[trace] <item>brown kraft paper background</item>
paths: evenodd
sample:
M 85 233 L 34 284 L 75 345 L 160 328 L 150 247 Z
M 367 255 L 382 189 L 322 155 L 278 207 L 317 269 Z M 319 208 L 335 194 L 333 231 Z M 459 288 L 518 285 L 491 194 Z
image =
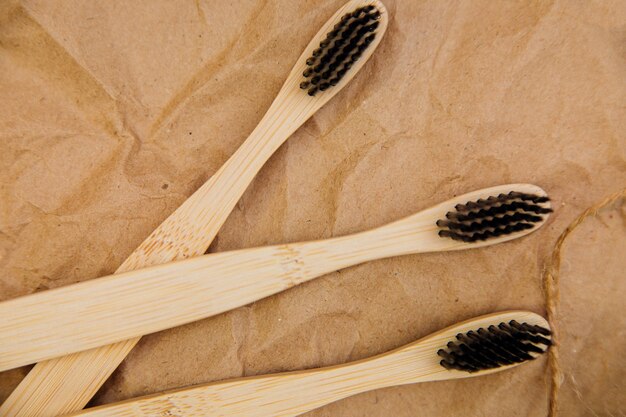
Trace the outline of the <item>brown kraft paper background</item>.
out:
M 626 186 L 626 3 L 618 1 L 386 1 L 391 23 L 377 51 L 353 81 L 289 139 L 260 172 L 224 225 L 210 252 L 337 236 L 382 225 L 465 192 L 502 183 L 531 182 L 541 186 L 552 196 L 555 212 L 545 227 L 524 239 L 479 250 L 409 256 L 373 262 L 333 273 L 278 295 L 216 317 L 145 337 L 92 401 L 102 404 L 182 386 L 243 376 L 332 365 L 379 354 L 464 319 L 498 310 L 527 309 L 546 315 L 548 302 L 554 303 L 553 319 L 559 338 L 560 389 L 557 404 L 562 416 L 617 416 L 626 413 L 624 350 L 626 211 L 620 198 L 586 219 L 564 240 L 557 286 L 546 294 L 543 283 L 558 236 L 585 210 Z M 0 8 L 0 300 L 111 274 L 148 234 L 224 163 L 259 122 L 303 48 L 343 1 L 83 1 L 5 0 Z M 553 372 L 544 358 L 514 370 L 481 378 L 389 388 L 352 397 L 311 412 L 309 416 L 545 416 L 548 412 Z M 27 367 L 0 374 L 0 401 L 4 400 L 28 371 Z

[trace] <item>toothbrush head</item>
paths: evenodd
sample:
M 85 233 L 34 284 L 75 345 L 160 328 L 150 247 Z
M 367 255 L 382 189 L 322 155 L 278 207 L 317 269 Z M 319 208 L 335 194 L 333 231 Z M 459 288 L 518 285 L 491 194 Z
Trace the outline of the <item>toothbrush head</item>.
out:
M 318 48 L 314 49 L 311 55 L 306 61 L 307 66 L 303 73 L 304 80 L 300 84 L 300 88 L 307 91 L 310 96 L 314 96 L 317 92 L 326 90 L 338 84 L 354 64 L 363 54 L 376 38 L 382 13 L 375 5 L 369 4 L 344 14 L 320 42 Z
M 437 353 L 442 359 L 439 364 L 449 370 L 457 370 L 472 373 L 493 369 L 516 364 L 531 360 L 546 352 L 551 343 L 551 333 L 549 329 L 538 325 L 524 322 L 520 323 L 514 320 L 506 322 L 501 322 L 497 325 L 491 325 L 486 328 L 480 328 L 457 334 L 456 341 L 451 341 L 447 344 L 445 349 L 440 349 Z
M 505 194 L 501 194 L 456 205 L 455 210 L 447 212 L 446 220 L 440 219 L 435 223 L 440 229 L 438 233 L 440 237 L 445 237 L 469 243 L 478 242 L 513 234 L 535 228 L 544 222 L 551 210 L 548 196 L 514 191 Z

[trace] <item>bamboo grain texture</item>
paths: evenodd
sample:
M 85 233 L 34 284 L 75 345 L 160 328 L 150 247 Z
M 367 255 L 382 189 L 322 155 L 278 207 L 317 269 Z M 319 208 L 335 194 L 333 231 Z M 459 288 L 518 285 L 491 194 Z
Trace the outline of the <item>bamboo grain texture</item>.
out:
M 119 273 L 200 255 L 205 252 L 237 202 L 258 171 L 286 139 L 350 81 L 368 60 L 382 39 L 388 24 L 388 14 L 383 4 L 377 0 L 350 0 L 329 19 L 312 39 L 296 63 L 273 103 L 256 128 L 231 158 L 202 186 L 156 229 L 115 272 Z M 39 363 L 34 367 L 6 401 L 0 407 L 0 417 L 48 417 L 68 413 L 83 408 L 100 387 L 134 347 L 140 338 L 134 338 L 111 345 L 84 351 Z M 336 86 L 311 98 L 298 87 L 301 75 L 306 66 L 305 61 L 323 37 L 344 13 L 365 5 L 373 5 L 381 11 L 380 25 L 376 33 L 380 34 Z
M 345 364 L 322 368 L 278 374 L 235 379 L 228 381 L 205 384 L 89 409 L 71 415 L 71 417 L 156 417 L 169 416 L 190 417 L 195 416 L 218 417 L 287 417 L 296 416 L 341 399 L 364 392 L 386 387 L 423 382 L 473 377 L 506 370 L 521 364 L 515 364 L 498 368 L 471 373 L 443 368 L 439 363 L 441 359 L 436 352 L 459 333 L 513 320 L 549 328 L 545 319 L 535 313 L 523 311 L 507 311 L 483 316 L 462 322 L 392 351 L 370 358 Z
M 408 254 L 466 249 L 496 244 L 524 236 L 541 226 L 546 220 L 520 232 L 474 243 L 467 243 L 438 236 L 437 220 L 445 218 L 445 214 L 459 204 L 514 190 L 531 194 L 546 195 L 541 188 L 528 184 L 508 184 L 472 192 L 452 199 L 395 222 L 364 232 L 325 240 L 279 245 L 213 254 L 96 279 L 7 301 L 0 303 L 0 371 L 41 360 L 96 347 L 181 325 L 237 308 L 330 272 L 371 260 Z

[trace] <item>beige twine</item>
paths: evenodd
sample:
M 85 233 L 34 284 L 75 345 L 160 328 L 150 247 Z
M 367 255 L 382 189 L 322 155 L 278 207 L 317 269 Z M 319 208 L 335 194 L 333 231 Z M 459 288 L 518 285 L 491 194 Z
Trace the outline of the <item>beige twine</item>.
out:
M 553 249 L 550 262 L 544 273 L 544 289 L 546 297 L 546 303 L 547 317 L 553 333 L 552 337 L 553 345 L 549 351 L 549 364 L 551 375 L 551 389 L 549 401 L 549 417 L 556 417 L 558 411 L 557 403 L 559 390 L 563 380 L 563 372 L 560 366 L 559 357 L 559 333 L 556 324 L 556 314 L 560 298 L 559 289 L 559 285 L 562 247 L 567 237 L 587 218 L 591 216 L 595 216 L 600 210 L 607 206 L 611 205 L 618 200 L 626 197 L 626 189 L 611 195 L 583 211 L 564 231 L 559 237 Z

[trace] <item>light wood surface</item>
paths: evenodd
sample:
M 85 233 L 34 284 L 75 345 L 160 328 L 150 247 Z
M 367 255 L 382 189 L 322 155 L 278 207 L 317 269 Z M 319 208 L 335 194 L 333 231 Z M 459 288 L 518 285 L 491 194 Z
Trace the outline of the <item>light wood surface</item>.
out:
M 509 311 L 478 317 L 447 328 L 401 348 L 367 359 L 336 366 L 271 375 L 243 378 L 191 387 L 85 410 L 71 416 L 108 417 L 153 417 L 170 416 L 189 417 L 193 416 L 266 417 L 285 417 L 298 415 L 346 397 L 379 388 L 421 382 L 473 377 L 502 371 L 521 364 L 516 364 L 474 373 L 445 369 L 439 363 L 441 358 L 435 353 L 455 338 L 456 334 L 513 320 L 549 328 L 545 319 L 535 313 L 522 311 Z
M 514 191 L 540 195 L 546 195 L 541 188 L 528 184 L 509 184 L 476 191 L 460 196 L 398 221 L 366 232 L 324 240 L 280 245 L 213 254 L 96 279 L 7 301 L 0 304 L 0 370 L 6 369 L 139 336 L 194 321 L 242 306 L 333 271 L 371 260 L 413 253 L 466 249 L 495 244 L 523 236 L 540 227 L 547 217 L 530 229 L 476 243 L 466 243 L 438 236 L 437 220 L 444 219 L 447 211 L 454 211 L 455 205 Z
M 123 272 L 203 254 L 253 178 L 267 160 L 286 139 L 351 80 L 366 62 L 379 44 L 387 28 L 388 14 L 383 4 L 376 0 L 351 0 L 338 10 L 323 26 L 302 53 L 270 108 L 250 136 L 216 174 L 212 177 L 152 233 L 116 272 Z M 139 340 L 135 338 L 108 346 L 40 363 L 32 370 L 0 408 L 0 416 L 6 417 L 29 416 L 52 416 L 81 409 L 123 360 Z M 308 96 L 299 86 L 306 65 L 305 61 L 343 14 L 371 3 L 382 12 L 376 38 L 337 85 L 313 97 Z

